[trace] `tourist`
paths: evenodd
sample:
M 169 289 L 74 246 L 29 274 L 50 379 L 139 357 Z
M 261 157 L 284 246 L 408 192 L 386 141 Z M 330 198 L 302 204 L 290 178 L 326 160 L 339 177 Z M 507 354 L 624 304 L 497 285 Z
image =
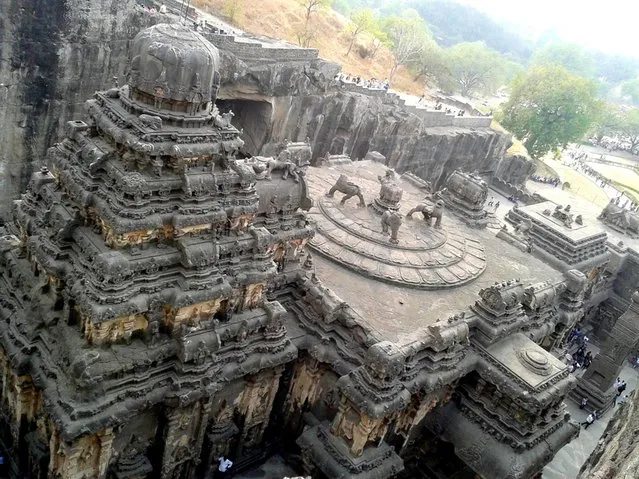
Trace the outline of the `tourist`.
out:
M 581 423 L 582 427 L 583 425 L 585 430 L 586 429 L 591 425 L 593 424 L 596 418 L 593 411 L 593 413 L 589 414 L 584 422 Z
M 167 9 L 166 5 L 162 4 L 159 9 L 159 13 L 162 14 L 167 14 Z
M 564 359 L 566 365 L 570 365 L 573 361 L 572 355 L 570 353 L 566 352 L 563 359 Z
M 592 352 L 590 351 L 588 351 L 585 356 L 583 362 L 583 368 L 586 369 L 589 367 L 592 362 L 593 358 Z
M 617 388 L 617 396 L 620 396 L 625 390 L 627 386 L 625 381 L 623 379 L 620 384 Z
M 579 408 L 583 410 L 587 406 L 588 400 L 588 398 L 584 397 L 581 400 Z
M 567 343 L 571 343 L 580 335 L 580 331 L 581 332 L 579 327 L 574 327 L 576 328 L 573 328 L 569 335 L 567 339 Z
M 497 212 L 497 208 L 498 209 L 500 205 L 500 201 L 498 201 L 494 203 L 495 212 L 496 210 Z
M 217 459 L 219 463 L 218 468 L 218 474 L 216 474 L 216 479 L 219 477 L 219 478 L 223 478 L 228 476 L 228 473 L 233 464 L 233 462 L 229 459 L 228 459 L 223 456 Z

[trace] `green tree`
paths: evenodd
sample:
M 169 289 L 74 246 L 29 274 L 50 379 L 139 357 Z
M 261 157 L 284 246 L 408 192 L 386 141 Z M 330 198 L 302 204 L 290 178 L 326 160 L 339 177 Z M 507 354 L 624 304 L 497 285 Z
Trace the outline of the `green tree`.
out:
M 593 82 L 571 74 L 563 67 L 554 65 L 545 67 L 536 67 L 519 76 L 513 81 L 510 98 L 503 107 L 500 119 L 504 127 L 521 139 L 532 157 L 539 158 L 549 151 L 575 141 L 581 140 L 590 129 L 600 111 L 601 103 L 595 98 L 596 88 Z
M 382 22 L 376 17 L 376 21 L 369 33 L 371 38 L 371 41 L 369 47 L 369 58 L 374 59 L 378 52 L 380 47 L 384 45 L 389 46 L 389 41 L 388 36 L 385 30 L 384 30 Z
M 630 142 L 630 149 L 632 153 L 639 144 L 639 110 L 633 108 L 633 109 L 623 113 L 621 117 L 621 126 L 620 124 L 621 135 Z
M 621 93 L 623 97 L 628 97 L 633 104 L 639 105 L 639 78 L 627 81 L 622 83 L 621 88 Z
M 349 55 L 356 40 L 361 34 L 374 31 L 377 27 L 378 22 L 375 15 L 371 9 L 362 9 L 351 14 L 350 18 L 350 22 L 347 28 L 350 38 L 349 46 L 345 56 Z
M 532 59 L 532 66 L 548 66 L 554 64 L 562 66 L 567 70 L 573 74 L 587 78 L 595 78 L 595 63 L 591 54 L 581 46 L 569 43 L 562 43 L 551 43 L 535 53 Z
M 407 15 L 406 13 L 402 16 L 392 16 L 387 18 L 384 24 L 384 29 L 388 38 L 388 44 L 393 54 L 393 61 L 389 75 L 389 80 L 391 83 L 400 65 L 411 66 L 419 60 L 428 42 L 432 37 L 427 27 L 421 18 L 416 14 Z
M 417 81 L 421 78 L 425 78 L 427 83 L 436 83 L 442 87 L 443 79 L 449 76 L 448 66 L 445 59 L 444 50 L 438 46 L 434 40 L 426 43 L 418 61 L 416 62 L 414 70 L 415 75 L 413 80 Z
M 478 92 L 492 93 L 507 81 L 508 72 L 512 70 L 512 65 L 508 62 L 498 53 L 488 48 L 482 42 L 473 42 L 471 43 L 461 43 L 444 50 L 444 59 L 445 65 L 444 76 L 440 76 L 439 82 L 442 87 L 451 91 L 459 91 L 462 95 L 470 97 Z
M 308 48 L 315 37 L 317 32 L 313 26 L 311 20 L 314 15 L 322 11 L 322 10 L 330 8 L 333 0 L 298 0 L 298 2 L 304 9 L 304 22 L 300 29 L 297 31 L 298 43 L 303 47 Z
M 618 107 L 609 103 L 605 103 L 600 109 L 593 123 L 592 131 L 598 142 L 605 136 L 614 136 L 622 133 L 623 114 Z

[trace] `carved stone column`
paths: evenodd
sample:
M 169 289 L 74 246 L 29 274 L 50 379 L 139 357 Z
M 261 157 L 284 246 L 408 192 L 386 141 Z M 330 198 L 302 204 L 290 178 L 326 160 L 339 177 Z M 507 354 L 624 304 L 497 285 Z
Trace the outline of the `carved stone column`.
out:
M 596 356 L 584 375 L 578 379 L 577 387 L 570 396 L 578 402 L 584 397 L 588 398 L 588 407 L 603 412 L 611 406 L 617 391 L 612 387 L 620 372 L 626 359 L 639 340 L 639 292 L 635 292 L 632 296 L 629 308 L 619 319 L 608 335 L 603 347 Z
M 303 452 L 303 457 L 314 463 L 305 465 L 307 469 L 319 468 L 327 477 L 366 477 L 374 467 L 377 478 L 392 477 L 403 469 L 403 461 L 384 440 L 389 424 L 410 402 L 410 394 L 403 386 L 398 378 L 403 369 L 404 361 L 403 355 L 393 343 L 382 342 L 372 346 L 368 351 L 364 365 L 338 380 L 338 384 L 341 394 L 339 409 L 331 425 L 323 423 L 307 429 L 297 441 Z
M 97 479 L 106 479 L 107 470 L 111 459 L 114 434 L 110 427 L 96 434 L 81 437 L 71 443 L 65 442 L 58 433 L 52 434 L 50 441 L 51 458 L 49 468 L 49 476 L 73 479 L 80 479 L 84 477 L 89 477 Z
M 248 381 L 240 403 L 240 410 L 244 415 L 244 428 L 241 434 L 241 439 L 238 446 L 237 455 L 241 457 L 243 451 L 253 448 L 261 444 L 264 432 L 267 426 L 274 400 L 278 389 L 282 368 L 277 368 L 273 370 L 267 371 Z
M 190 405 L 173 409 L 167 414 L 168 421 L 164 433 L 164 455 L 162 463 L 161 479 L 185 479 L 191 476 L 199 456 L 203 434 L 202 430 L 205 426 L 209 411 L 199 402 Z

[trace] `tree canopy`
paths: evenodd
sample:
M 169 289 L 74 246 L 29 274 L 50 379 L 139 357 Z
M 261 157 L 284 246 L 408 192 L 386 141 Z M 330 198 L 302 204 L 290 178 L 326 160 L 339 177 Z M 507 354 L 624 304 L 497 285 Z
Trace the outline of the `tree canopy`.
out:
M 503 125 L 523 141 L 530 155 L 534 158 L 539 158 L 549 151 L 581 139 L 589 131 L 599 115 L 601 104 L 596 98 L 596 85 L 591 81 L 575 76 L 562 67 L 555 65 L 534 67 L 526 73 L 520 75 L 514 80 L 509 100 L 502 108 L 501 121 Z
M 535 53 L 532 59 L 532 65 L 550 65 L 554 64 L 562 66 L 571 73 L 586 78 L 593 78 L 595 75 L 595 65 L 594 60 L 590 53 L 580 46 L 575 44 L 560 42 L 549 44 Z
M 426 25 L 418 15 L 410 15 L 405 13 L 403 16 L 392 16 L 386 19 L 383 26 L 383 29 L 387 35 L 389 47 L 393 54 L 393 63 L 389 75 L 389 81 L 392 81 L 397 69 L 400 65 L 407 66 L 415 64 L 419 59 L 429 42 L 432 42 L 432 36 Z
M 639 105 L 639 77 L 631 80 L 625 81 L 621 86 L 621 92 L 622 96 L 627 97 L 634 105 Z
M 445 50 L 446 73 L 454 86 L 454 90 L 459 92 L 464 96 L 470 97 L 480 91 L 485 92 L 493 92 L 506 81 L 507 62 L 500 54 L 488 48 L 481 41 L 471 43 L 461 43 Z M 445 84 L 447 81 L 444 77 L 441 82 Z
M 350 17 L 350 22 L 348 26 L 348 32 L 350 36 L 350 40 L 348 49 L 345 56 L 349 55 L 357 38 L 362 34 L 368 32 L 377 33 L 379 22 L 376 16 L 372 10 L 368 8 L 358 10 L 352 13 Z

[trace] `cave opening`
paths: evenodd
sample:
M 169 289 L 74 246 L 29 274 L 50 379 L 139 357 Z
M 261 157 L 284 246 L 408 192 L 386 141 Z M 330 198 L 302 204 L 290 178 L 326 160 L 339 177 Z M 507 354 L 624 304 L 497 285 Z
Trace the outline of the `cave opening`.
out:
M 217 104 L 220 113 L 224 113 L 231 110 L 234 115 L 232 122 L 233 126 L 241 130 L 243 129 L 242 139 L 245 143 L 243 153 L 248 156 L 258 155 L 265 144 L 270 141 L 272 130 L 273 105 L 267 101 L 239 99 L 218 99 Z

